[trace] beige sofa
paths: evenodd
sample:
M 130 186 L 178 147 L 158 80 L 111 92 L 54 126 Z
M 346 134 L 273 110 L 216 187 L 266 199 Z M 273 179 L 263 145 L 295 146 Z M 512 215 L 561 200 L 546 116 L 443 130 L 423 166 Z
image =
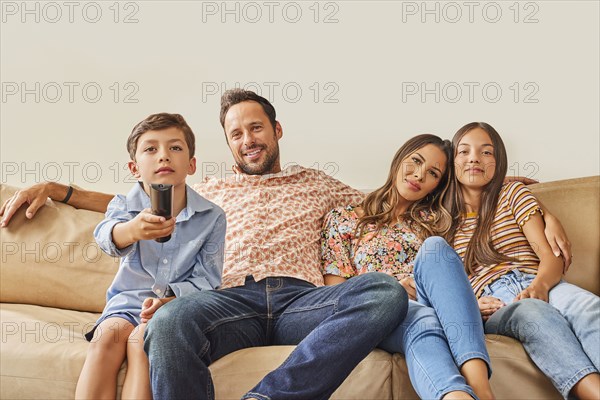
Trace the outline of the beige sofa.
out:
M 0 399 L 73 399 L 75 387 L 86 353 L 87 344 L 82 335 L 93 324 L 104 305 L 105 291 L 118 267 L 118 260 L 108 257 L 97 248 L 91 232 L 103 214 L 81 210 L 49 201 L 34 220 L 26 220 L 23 208 L 17 213 L 9 227 L 1 230 L 0 318 L 1 322 L 0 365 Z M 548 208 L 561 219 L 573 244 L 574 262 L 567 276 L 568 280 L 596 293 L 600 293 L 600 233 L 599 214 L 600 176 L 532 185 L 532 189 Z M 519 343 L 509 338 L 487 336 L 493 371 L 492 384 L 498 399 L 539 399 L 560 398 L 559 393 L 532 363 Z M 417 398 L 409 382 L 405 363 L 401 355 L 375 350 L 359 365 L 332 397 L 336 399 L 408 399 Z M 283 361 L 294 347 L 290 346 L 275 346 L 241 350 L 216 361 L 211 367 L 218 399 L 235 399 Z M 17 189 L 2 184 L 1 191 L 2 202 Z M 126 363 L 120 371 L 119 383 L 123 380 Z

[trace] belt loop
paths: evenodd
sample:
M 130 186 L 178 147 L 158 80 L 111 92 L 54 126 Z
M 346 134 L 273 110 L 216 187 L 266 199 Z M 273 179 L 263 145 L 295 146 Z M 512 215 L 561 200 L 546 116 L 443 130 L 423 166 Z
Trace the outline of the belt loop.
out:
M 519 270 L 515 268 L 515 269 L 512 270 L 512 272 L 517 278 L 522 279 L 523 275 L 523 273 Z
M 485 296 L 489 296 L 491 293 L 491 291 L 489 287 L 491 285 L 486 285 L 485 287 L 484 285 L 483 291 L 483 295 Z

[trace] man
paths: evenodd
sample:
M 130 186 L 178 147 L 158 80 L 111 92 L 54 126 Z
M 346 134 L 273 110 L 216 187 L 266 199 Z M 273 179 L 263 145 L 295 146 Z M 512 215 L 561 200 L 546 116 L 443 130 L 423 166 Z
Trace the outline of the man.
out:
M 359 202 L 364 197 L 361 193 L 318 171 L 297 166 L 281 171 L 278 142 L 284 133 L 272 105 L 264 98 L 249 91 L 234 89 L 222 95 L 221 122 L 236 164 L 236 175 L 223 180 L 212 179 L 194 186 L 195 191 L 224 208 L 228 222 L 223 277 L 221 291 L 202 291 L 175 299 L 161 308 L 150 321 L 147 329 L 145 349 L 149 356 L 152 390 L 155 398 L 214 398 L 214 390 L 208 367 L 214 360 L 239 349 L 256 346 L 283 344 L 298 344 L 286 361 L 246 394 L 242 399 L 327 399 L 361 360 L 403 320 L 407 307 L 407 294 L 393 277 L 377 273 L 364 274 L 336 286 L 324 286 L 319 261 L 320 231 L 324 214 L 334 207 Z M 48 182 L 17 193 L 0 211 L 5 214 L 2 225 L 6 225 L 18 207 L 27 201 L 30 205 L 26 215 L 31 218 L 48 197 L 66 202 L 76 207 L 104 211 L 112 196 L 65 187 Z

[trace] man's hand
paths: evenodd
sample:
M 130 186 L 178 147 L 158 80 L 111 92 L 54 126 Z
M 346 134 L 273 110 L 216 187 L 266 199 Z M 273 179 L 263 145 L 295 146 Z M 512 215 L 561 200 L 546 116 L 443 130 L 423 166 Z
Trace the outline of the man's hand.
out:
M 417 301 L 416 286 L 416 284 L 413 277 L 412 276 L 408 276 L 400 280 L 400 284 L 403 286 L 406 291 L 408 295 L 409 299 Z
M 529 286 L 522 291 L 515 297 L 515 301 L 527 298 L 532 298 L 542 300 L 548 303 L 548 297 L 549 297 L 548 293 L 550 288 L 542 282 L 537 282 L 534 280 Z
M 0 209 L 0 215 L 2 218 L 0 222 L 0 227 L 6 227 L 17 210 L 25 203 L 30 204 L 26 211 L 26 217 L 29 219 L 33 218 L 36 213 L 45 203 L 49 196 L 50 190 L 48 182 L 32 185 L 30 188 L 19 190 L 13 194 L 13 196 L 6 200 Z
M 490 296 L 484 296 L 478 299 L 478 303 L 481 315 L 483 320 L 486 321 L 490 318 L 490 316 L 500 309 L 506 305 L 504 302 L 497 298 Z
M 551 214 L 547 213 L 544 216 L 545 228 L 544 233 L 548 241 L 555 256 L 558 257 L 562 254 L 564 265 L 563 273 L 566 273 L 571 264 L 572 260 L 571 244 L 563 227 L 559 220 Z
M 141 320 L 142 323 L 146 323 L 152 318 L 155 313 L 161 306 L 170 301 L 176 297 L 172 297 L 164 298 L 165 299 L 153 298 L 146 298 L 142 305 L 142 310 L 140 314 Z

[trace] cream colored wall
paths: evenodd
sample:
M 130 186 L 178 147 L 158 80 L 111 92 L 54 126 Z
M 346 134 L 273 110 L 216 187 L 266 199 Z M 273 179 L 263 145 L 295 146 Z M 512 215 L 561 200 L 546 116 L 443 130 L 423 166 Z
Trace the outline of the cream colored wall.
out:
M 43 179 L 75 182 L 97 190 L 126 192 L 131 185 L 123 168 L 128 160 L 124 142 L 133 125 L 148 114 L 163 111 L 182 113 L 197 133 L 199 170 L 192 182 L 204 176 L 226 174 L 232 162 L 218 120 L 219 97 L 223 90 L 237 85 L 256 89 L 273 101 L 284 129 L 281 150 L 283 164 L 296 163 L 319 168 L 360 189 L 373 188 L 384 180 L 394 151 L 410 136 L 428 131 L 449 138 L 462 124 L 477 120 L 490 122 L 504 136 L 510 155 L 510 173 L 527 175 L 543 181 L 599 174 L 599 3 L 595 1 L 479 1 L 467 2 L 355 1 L 237 2 L 151 1 L 41 2 L 1 1 L 1 144 L 2 182 L 23 186 Z

